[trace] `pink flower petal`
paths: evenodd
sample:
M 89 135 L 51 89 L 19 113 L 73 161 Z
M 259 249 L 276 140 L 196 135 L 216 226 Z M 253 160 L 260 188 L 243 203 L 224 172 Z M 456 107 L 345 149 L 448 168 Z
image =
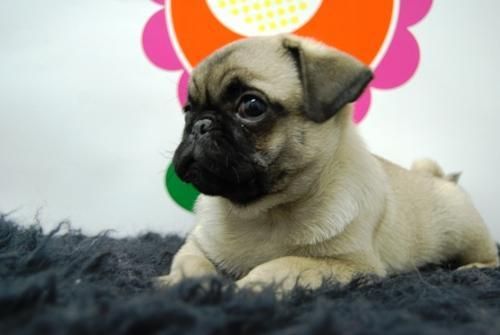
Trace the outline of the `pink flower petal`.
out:
M 393 38 L 385 55 L 374 71 L 375 78 L 360 98 L 356 101 L 354 109 L 354 120 L 357 124 L 362 121 L 368 112 L 371 101 L 371 95 L 370 90 L 372 87 L 380 89 L 389 89 L 397 87 L 403 84 L 409 80 L 417 70 L 420 58 L 420 52 L 417 40 L 408 29 L 410 26 L 414 25 L 424 18 L 431 8 L 432 0 L 401 0 L 397 23 Z
M 405 23 L 406 27 L 412 26 L 419 22 L 423 18 L 424 18 L 429 11 L 432 4 L 432 0 L 402 0 L 401 3 L 400 20 Z
M 364 118 L 367 113 L 370 106 L 371 100 L 371 93 L 369 89 L 366 89 L 362 95 L 357 100 L 354 105 L 354 110 L 353 119 L 355 123 L 359 123 Z
M 187 72 L 189 71 L 184 70 L 179 80 L 178 85 L 177 94 L 178 92 L 178 98 L 181 105 L 183 106 L 186 104 L 187 100 L 188 83 L 190 76 L 191 75 Z
M 387 89 L 394 88 L 401 85 L 411 78 L 418 66 L 420 54 L 417 42 L 413 36 L 408 31 L 404 31 L 395 36 L 392 43 L 389 48 L 385 57 L 384 57 L 375 71 L 375 78 L 372 83 L 372 86 L 381 89 Z
M 163 9 L 153 15 L 146 24 L 142 37 L 142 43 L 145 54 L 153 64 L 165 70 L 175 70 L 182 69 L 182 65 L 171 43 L 169 34 Z
M 408 29 L 411 26 L 415 24 L 425 16 L 431 7 L 432 0 L 401 0 L 400 5 L 400 10 L 397 24 L 393 39 L 384 57 L 375 70 L 375 78 L 372 83 L 372 87 L 383 89 L 395 88 L 403 84 L 411 78 L 415 72 L 418 66 L 420 58 L 420 53 L 417 41 Z

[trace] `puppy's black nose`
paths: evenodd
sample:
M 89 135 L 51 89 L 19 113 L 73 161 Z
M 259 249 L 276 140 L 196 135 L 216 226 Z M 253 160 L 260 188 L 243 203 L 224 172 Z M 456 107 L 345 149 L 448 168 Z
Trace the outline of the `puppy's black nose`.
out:
M 197 120 L 194 124 L 192 128 L 192 133 L 195 135 L 203 135 L 209 131 L 212 127 L 212 120 L 208 119 L 209 118 L 205 118 L 203 119 Z

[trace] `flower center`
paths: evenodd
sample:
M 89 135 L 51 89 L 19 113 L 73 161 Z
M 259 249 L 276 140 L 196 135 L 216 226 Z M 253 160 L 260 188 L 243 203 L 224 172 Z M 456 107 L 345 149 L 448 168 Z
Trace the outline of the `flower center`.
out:
M 216 18 L 226 27 L 236 33 L 246 36 L 272 35 L 280 33 L 289 33 L 295 31 L 307 23 L 314 15 L 321 5 L 322 0 L 206 0 L 209 8 Z

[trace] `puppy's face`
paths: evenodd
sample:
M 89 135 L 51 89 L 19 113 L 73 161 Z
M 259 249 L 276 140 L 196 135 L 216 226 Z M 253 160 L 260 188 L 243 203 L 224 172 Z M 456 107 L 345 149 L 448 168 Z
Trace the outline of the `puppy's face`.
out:
M 357 98 L 371 78 L 371 71 L 352 57 L 309 40 L 291 36 L 275 36 L 247 39 L 231 44 L 213 54 L 194 69 L 189 85 L 188 104 L 184 107 L 185 125 L 182 141 L 174 154 L 174 168 L 181 179 L 192 184 L 203 194 L 222 196 L 237 204 L 247 204 L 283 189 L 296 173 L 305 167 L 314 156 L 310 154 L 312 148 L 306 143 L 315 126 L 333 117 L 343 106 Z

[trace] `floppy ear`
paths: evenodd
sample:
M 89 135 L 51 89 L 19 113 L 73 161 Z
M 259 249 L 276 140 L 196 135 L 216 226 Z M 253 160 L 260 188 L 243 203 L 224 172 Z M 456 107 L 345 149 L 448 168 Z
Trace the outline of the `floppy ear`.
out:
M 296 63 L 303 87 L 305 115 L 315 122 L 323 122 L 335 115 L 345 105 L 356 100 L 373 77 L 371 70 L 365 65 L 350 55 L 311 40 L 290 36 L 285 36 L 283 42 L 284 47 L 290 52 Z

